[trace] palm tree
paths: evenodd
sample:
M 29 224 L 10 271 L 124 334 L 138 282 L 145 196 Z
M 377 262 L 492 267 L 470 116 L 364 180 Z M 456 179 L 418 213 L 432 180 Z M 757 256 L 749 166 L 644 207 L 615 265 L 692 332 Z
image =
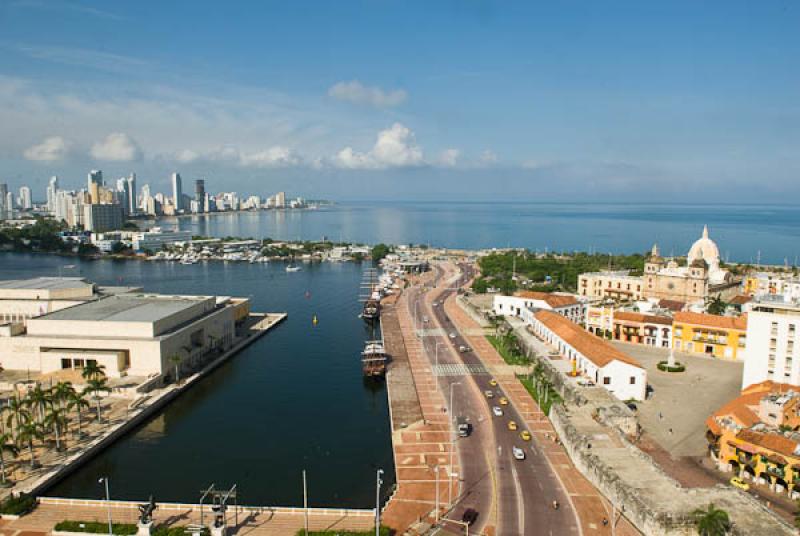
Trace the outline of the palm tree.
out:
M 106 366 L 99 364 L 93 360 L 89 360 L 85 366 L 82 371 L 82 377 L 88 380 L 97 379 L 106 377 L 104 370 Z
M 76 409 L 77 413 L 78 435 L 79 439 L 82 435 L 82 409 L 89 409 L 89 404 L 85 397 L 85 394 L 80 392 L 75 391 L 70 395 L 67 409 Z
M 76 391 L 71 382 L 58 382 L 51 390 L 54 403 L 58 404 L 61 410 L 64 410 L 71 396 Z
M 5 433 L 0 434 L 0 474 L 2 478 L 2 485 L 7 485 L 6 470 L 4 455 L 5 452 L 16 458 L 19 453 L 19 449 L 15 443 L 13 442 L 11 434 Z
M 716 508 L 712 502 L 705 509 L 701 508 L 696 509 L 693 513 L 695 519 L 695 523 L 700 536 L 723 536 L 727 534 L 731 527 L 731 523 L 727 512 L 723 510 Z
M 57 450 L 61 450 L 61 434 L 62 426 L 66 425 L 67 420 L 63 410 L 62 410 L 54 406 L 51 407 L 49 412 L 46 416 L 43 424 L 48 427 L 52 428 L 54 430 Z
M 109 392 L 112 390 L 106 385 L 107 381 L 104 375 L 100 377 L 88 380 L 86 388 L 84 389 L 84 393 L 94 393 L 93 397 L 96 402 L 96 410 L 98 421 L 101 419 L 101 403 L 100 405 L 101 398 L 99 394 L 101 392 Z
M 43 422 L 45 415 L 45 410 L 46 406 L 52 403 L 52 398 L 46 390 L 42 389 L 41 385 L 37 383 L 34 389 L 29 392 L 26 400 L 29 406 L 30 407 L 35 409 L 37 422 Z
M 15 395 L 15 397 L 9 400 L 7 407 L 10 414 L 7 419 L 7 425 L 11 427 L 14 431 L 14 435 L 15 439 L 18 439 L 19 431 L 24 422 L 30 419 L 30 414 L 27 410 L 27 406 L 24 400 Z
M 180 383 L 179 367 L 183 360 L 181 356 L 177 353 L 172 355 L 168 359 L 175 367 L 176 383 Z
M 32 420 L 27 420 L 22 425 L 19 431 L 19 441 L 28 445 L 30 456 L 31 468 L 34 469 L 37 467 L 33 447 L 33 443 L 35 439 L 42 439 L 43 435 L 40 424 Z

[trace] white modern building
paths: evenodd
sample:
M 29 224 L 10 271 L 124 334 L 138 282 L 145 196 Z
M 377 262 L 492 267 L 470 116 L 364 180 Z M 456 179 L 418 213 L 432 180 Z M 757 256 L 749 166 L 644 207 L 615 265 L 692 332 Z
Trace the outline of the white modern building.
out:
M 583 322 L 586 314 L 586 305 L 571 295 L 528 291 L 520 291 L 511 296 L 495 295 L 493 299 L 493 311 L 496 316 L 514 316 L 527 321 L 530 315 L 539 310 L 546 310 L 555 312 L 574 322 L 579 323 Z
M 778 383 L 800 386 L 800 350 L 798 350 L 798 332 L 800 328 L 800 303 L 796 300 L 786 300 L 782 295 L 763 295 L 752 302 L 747 321 L 747 329 L 742 388 L 768 380 Z
M 147 250 L 154 252 L 161 250 L 164 246 L 168 247 L 180 243 L 187 243 L 192 241 L 192 233 L 189 231 L 164 231 L 156 227 L 149 231 L 132 233 L 132 239 L 133 250 L 141 252 Z
M 183 207 L 183 203 L 182 180 L 180 174 L 176 172 L 172 174 L 172 186 L 173 194 L 172 198 L 174 207 L 176 212 L 179 212 Z
M 541 310 L 532 315 L 529 325 L 532 331 L 556 350 L 563 358 L 574 362 L 575 368 L 581 376 L 603 387 L 620 400 L 645 400 L 646 395 L 647 377 L 646 370 L 634 359 L 603 340 L 587 332 L 579 325 L 552 311 Z

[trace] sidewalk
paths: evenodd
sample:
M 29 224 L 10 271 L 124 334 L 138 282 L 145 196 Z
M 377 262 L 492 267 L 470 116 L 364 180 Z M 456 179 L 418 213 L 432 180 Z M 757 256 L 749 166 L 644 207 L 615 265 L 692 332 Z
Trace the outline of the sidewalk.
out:
M 482 328 L 460 307 L 454 294 L 444 303 L 448 315 L 462 333 L 466 333 L 474 351 L 488 369 L 496 371 L 495 378 L 514 405 L 524 417 L 527 425 L 533 434 L 537 449 L 544 454 L 553 469 L 558 476 L 570 498 L 579 517 L 582 533 L 588 536 L 612 534 L 610 524 L 604 527 L 602 523 L 603 518 L 611 520 L 612 516 L 610 504 L 573 465 L 565 450 L 548 437 L 555 437 L 555 431 L 547 418 L 528 392 L 511 372 L 501 372 L 508 369 L 502 358 L 482 333 Z M 625 518 L 621 518 L 616 528 L 616 535 L 621 536 L 636 536 L 641 534 Z

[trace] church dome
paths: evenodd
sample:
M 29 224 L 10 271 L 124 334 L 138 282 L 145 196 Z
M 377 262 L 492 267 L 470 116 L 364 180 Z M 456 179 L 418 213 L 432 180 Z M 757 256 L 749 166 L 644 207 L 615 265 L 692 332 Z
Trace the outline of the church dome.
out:
M 704 260 L 714 272 L 719 268 L 719 261 L 720 257 L 718 248 L 714 241 L 709 238 L 707 226 L 704 226 L 702 237 L 695 242 L 690 249 L 687 256 L 687 263 L 691 266 L 696 260 Z

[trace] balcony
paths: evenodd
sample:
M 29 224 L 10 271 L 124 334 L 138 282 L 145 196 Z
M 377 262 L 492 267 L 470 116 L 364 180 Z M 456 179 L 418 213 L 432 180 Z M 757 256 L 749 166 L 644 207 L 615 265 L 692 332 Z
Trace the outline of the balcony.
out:
M 769 465 L 766 469 L 767 473 L 773 476 L 783 479 L 785 476 L 785 469 L 782 467 Z

